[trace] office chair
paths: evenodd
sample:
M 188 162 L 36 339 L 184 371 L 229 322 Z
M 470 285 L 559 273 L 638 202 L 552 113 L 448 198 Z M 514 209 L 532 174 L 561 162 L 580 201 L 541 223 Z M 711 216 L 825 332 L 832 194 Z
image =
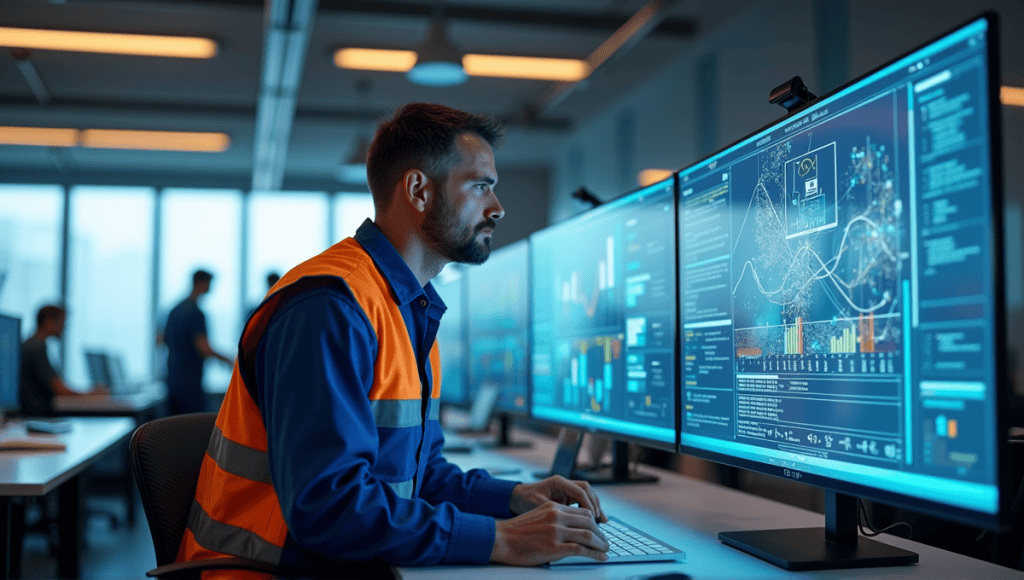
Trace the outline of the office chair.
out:
M 175 562 L 193 501 L 203 459 L 215 424 L 216 412 L 178 415 L 151 421 L 136 429 L 130 443 L 133 470 L 151 532 L 158 568 L 147 572 L 147 576 L 161 578 L 199 578 L 202 571 L 211 570 L 241 570 L 268 573 L 274 576 L 299 576 L 307 578 L 320 576 L 307 570 L 297 570 L 239 557 L 227 557 L 185 562 Z M 376 561 L 368 564 L 352 563 L 338 564 L 346 570 L 327 573 L 330 578 L 360 578 L 390 579 L 396 577 L 388 565 Z

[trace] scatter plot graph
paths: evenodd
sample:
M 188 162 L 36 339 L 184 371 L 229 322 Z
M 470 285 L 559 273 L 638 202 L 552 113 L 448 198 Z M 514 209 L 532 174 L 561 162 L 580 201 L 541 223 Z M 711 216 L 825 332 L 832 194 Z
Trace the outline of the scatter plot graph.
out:
M 757 154 L 755 171 L 733 171 L 736 198 L 743 199 L 745 181 L 749 197 L 745 213 L 734 216 L 733 293 L 736 316 L 735 353 L 737 358 L 777 355 L 843 354 L 895 351 L 899 347 L 900 321 L 901 217 L 902 212 L 887 146 L 876 136 L 864 133 L 855 141 L 831 141 L 813 148 L 814 134 L 809 132 Z M 884 100 L 868 108 L 885 109 Z M 842 150 L 843 164 L 836 163 Z

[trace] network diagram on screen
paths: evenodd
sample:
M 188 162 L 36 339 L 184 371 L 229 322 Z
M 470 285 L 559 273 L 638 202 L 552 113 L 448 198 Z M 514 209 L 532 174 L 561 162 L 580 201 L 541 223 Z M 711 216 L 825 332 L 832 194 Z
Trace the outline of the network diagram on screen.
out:
M 680 174 L 680 307 L 682 327 L 681 442 L 730 455 L 765 461 L 875 486 L 899 482 L 898 491 L 995 511 L 995 450 L 989 422 L 994 404 L 990 216 L 983 31 L 975 31 L 880 73 Z M 968 499 L 951 497 L 966 490 Z

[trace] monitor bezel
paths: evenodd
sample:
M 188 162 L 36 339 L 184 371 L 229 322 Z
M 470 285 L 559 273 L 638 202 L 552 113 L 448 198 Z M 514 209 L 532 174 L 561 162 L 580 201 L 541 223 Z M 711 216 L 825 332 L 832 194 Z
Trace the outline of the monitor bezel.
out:
M 782 125 L 825 100 L 942 39 L 982 20 L 987 21 L 986 40 L 988 87 L 988 109 L 991 192 L 990 238 L 993 299 L 995 366 L 997 458 L 998 511 L 994 514 L 968 509 L 825 476 L 803 472 L 768 463 L 728 455 L 685 444 L 682 433 L 683 426 L 680 408 L 677 418 L 677 437 L 680 443 L 677 452 L 780 478 L 908 509 L 941 518 L 990 529 L 1002 529 L 1012 522 L 1011 506 L 1014 499 L 1008 440 L 1009 425 L 1008 406 L 998 402 L 1008 400 L 1010 392 L 1007 345 L 1004 275 L 1003 222 L 1002 212 L 1004 193 L 1002 146 L 1001 104 L 999 99 L 1000 75 L 998 16 L 994 11 L 986 11 L 902 53 L 873 69 L 751 133 L 682 168 L 675 173 L 679 176 L 740 144 L 754 139 L 764 132 Z M 681 319 L 677 329 L 677 351 L 682 352 Z M 682 397 L 681 374 L 677 374 L 677 393 Z M 682 178 L 677 180 L 677 191 L 681 186 Z M 677 202 L 677 224 L 679 220 L 679 206 Z
M 526 277 L 525 281 L 526 319 L 525 346 L 527 353 L 524 363 L 526 370 L 526 404 L 525 409 L 519 409 L 508 407 L 504 407 L 500 404 L 501 395 L 495 405 L 493 413 L 518 418 L 529 418 L 531 406 L 531 385 L 532 367 L 530 354 L 532 326 L 530 322 L 532 315 L 532 291 L 531 250 L 528 238 L 524 238 L 493 250 L 492 255 L 501 252 L 515 251 L 521 247 L 525 247 L 526 257 Z M 472 344 L 471 321 L 473 309 L 471 293 L 473 278 L 480 275 L 479 269 L 470 267 L 463 273 L 467 277 L 465 303 L 467 307 L 464 311 L 464 316 L 466 332 L 466 345 Z M 467 387 L 472 378 L 472 363 L 466 365 L 466 377 Z M 505 388 L 503 383 L 499 388 Z M 471 356 L 467 353 L 467 359 Z
M 547 424 L 578 430 L 665 451 L 674 452 L 678 451 L 680 429 L 679 406 L 680 394 L 678 376 L 679 319 L 678 306 L 673 306 L 676 311 L 675 322 L 675 357 L 673 389 L 674 413 L 673 422 L 675 435 L 672 443 L 619 432 L 614 430 L 588 425 L 554 420 L 536 416 L 534 412 L 533 398 L 534 384 L 531 363 L 530 370 L 530 416 L 533 420 Z M 673 220 L 674 227 L 673 238 L 675 242 L 673 272 L 678 264 L 678 203 L 679 191 L 677 175 L 674 174 L 648 185 L 636 188 L 605 202 L 600 206 L 570 217 L 548 227 L 565 227 L 579 220 L 591 218 L 594 211 L 608 211 L 607 205 L 621 203 L 629 197 L 638 195 L 645 191 L 664 187 L 666 183 L 671 182 L 673 211 L 675 212 Z M 534 308 L 533 285 L 534 273 L 533 268 L 534 238 L 535 233 L 530 236 L 530 325 L 531 331 L 530 338 L 531 360 L 533 351 L 533 337 L 532 333 Z M 675 287 L 676 305 L 678 305 L 678 275 L 672 282 Z

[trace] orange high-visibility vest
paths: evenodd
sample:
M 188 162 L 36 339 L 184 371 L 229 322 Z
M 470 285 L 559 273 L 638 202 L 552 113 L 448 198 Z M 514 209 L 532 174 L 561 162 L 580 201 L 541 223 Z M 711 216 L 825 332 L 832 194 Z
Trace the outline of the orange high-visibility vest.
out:
M 363 247 L 352 238 L 347 238 L 322 253 L 295 267 L 282 277 L 247 322 L 239 346 L 239 355 L 203 463 L 187 527 L 176 560 L 187 561 L 227 556 L 236 556 L 275 564 L 279 563 L 288 532 L 277 495 L 271 483 L 266 431 L 256 399 L 252 368 L 259 342 L 276 309 L 283 299 L 299 291 L 326 284 L 346 284 L 373 327 L 378 341 L 377 357 L 374 363 L 374 379 L 367 398 L 385 421 L 396 410 L 414 406 L 422 414 L 421 385 L 417 361 L 405 322 L 386 279 Z M 435 410 L 441 387 L 439 354 L 436 340 L 429 353 L 433 379 L 431 398 Z M 206 572 L 203 578 L 267 578 L 265 574 L 227 572 Z M 413 486 L 411 481 L 389 484 L 403 497 L 411 497 Z

